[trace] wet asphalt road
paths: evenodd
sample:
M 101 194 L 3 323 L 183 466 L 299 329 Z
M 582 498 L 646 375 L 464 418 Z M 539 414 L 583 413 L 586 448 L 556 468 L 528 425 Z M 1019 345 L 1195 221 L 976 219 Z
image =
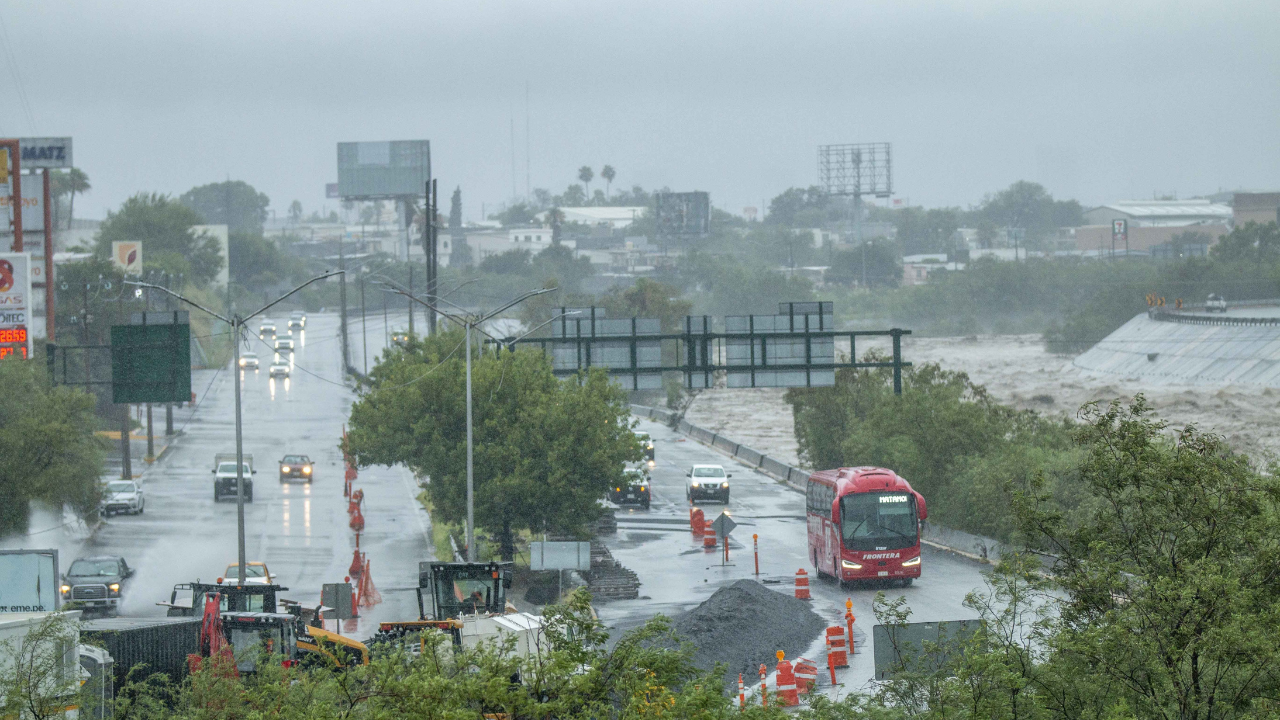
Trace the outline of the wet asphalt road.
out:
M 976 615 L 962 604 L 967 592 L 984 588 L 983 571 L 988 566 L 925 546 L 923 550 L 923 575 L 909 588 L 868 585 L 841 588 L 832 580 L 819 580 L 807 556 L 804 494 L 658 423 L 642 419 L 636 430 L 648 431 L 655 440 L 657 466 L 651 471 L 653 498 L 650 511 L 627 505 L 618 511 L 618 535 L 605 540 L 616 560 L 639 574 L 641 599 L 604 603 L 599 610 L 600 618 L 617 631 L 637 626 L 656 612 L 671 616 L 695 607 L 718 588 L 743 578 L 756 578 L 779 591 L 792 594 L 796 571 L 803 567 L 809 575 L 813 609 L 830 624 L 842 624 L 846 599 L 853 599 L 855 656 L 849 670 L 839 671 L 838 679 L 847 688 L 865 685 L 873 676 L 873 656 L 868 643 L 874 623 L 872 600 L 881 589 L 890 597 L 905 596 L 913 612 L 912 621 L 966 619 Z M 727 506 L 712 502 L 699 503 L 709 521 L 727 510 L 738 525 L 730 537 L 729 565 L 723 565 L 719 552 L 705 551 L 689 531 L 689 507 L 685 497 L 686 470 L 694 463 L 720 463 L 731 475 L 731 499 Z M 820 642 L 805 655 L 818 663 L 825 674 L 825 659 Z M 752 534 L 759 535 L 760 575 L 755 575 Z M 773 669 L 773 658 L 761 658 Z
M 243 452 L 253 455 L 255 469 L 253 502 L 245 506 L 247 560 L 265 562 L 280 584 L 291 589 L 282 596 L 307 603 L 318 603 L 322 582 L 342 582 L 354 555 L 355 535 L 348 527 L 347 501 L 343 496 L 343 464 L 338 445 L 354 394 L 341 380 L 337 315 L 314 315 L 297 339 L 289 380 L 268 378 L 271 349 L 256 340 L 251 344 L 261 361 L 261 370 L 243 372 Z M 210 382 L 208 372 L 192 384 L 198 396 L 208 390 L 179 437 L 142 478 L 147 500 L 144 515 L 110 517 L 92 538 L 63 550 L 83 554 L 122 554 L 137 571 L 127 588 L 121 615 L 164 615 L 165 609 L 154 604 L 168 598 L 175 583 L 219 578 L 237 558 L 235 501 L 213 502 L 213 455 L 235 452 L 233 374 L 224 369 Z M 373 467 L 361 470 L 355 486 L 364 490 L 366 529 L 359 540 L 371 563 L 371 574 L 384 602 L 365 612 L 357 627 L 344 629 L 365 638 L 379 619 L 415 619 L 417 562 L 431 558 L 428 518 L 415 499 L 418 489 L 410 472 L 402 468 Z M 312 484 L 278 482 L 278 460 L 285 454 L 308 454 L 316 466 Z M 370 355 L 382 347 L 383 327 L 370 321 Z M 360 365 L 361 340 L 358 321 L 352 327 L 353 364 Z

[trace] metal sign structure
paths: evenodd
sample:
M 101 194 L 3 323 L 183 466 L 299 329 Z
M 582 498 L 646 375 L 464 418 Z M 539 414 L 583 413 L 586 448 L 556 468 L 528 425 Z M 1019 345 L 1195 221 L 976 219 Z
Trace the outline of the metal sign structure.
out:
M 161 313 L 133 313 L 131 325 L 116 325 L 111 328 L 111 365 L 113 402 L 123 404 L 185 402 L 191 398 L 190 335 L 189 315 L 185 310 Z
M 553 372 L 558 376 L 570 376 L 593 367 L 605 368 L 625 389 L 661 389 L 663 373 L 682 373 L 686 389 L 714 388 L 717 373 L 724 373 L 727 387 L 822 387 L 834 385 L 837 368 L 893 368 L 894 392 L 901 395 L 901 370 L 911 364 L 902 360 L 901 337 L 912 333 L 908 330 L 835 331 L 832 302 L 802 303 L 780 303 L 778 315 L 727 316 L 723 332 L 715 332 L 711 316 L 686 316 L 682 333 L 662 333 L 659 320 L 652 318 L 607 319 L 602 308 L 579 309 L 563 308 L 552 324 L 552 336 L 504 340 L 503 345 L 535 344 L 551 355 Z M 880 362 L 840 361 L 835 352 L 837 339 L 848 338 L 850 359 L 857 359 L 856 344 L 859 337 L 886 336 L 892 338 L 892 360 Z
M 654 215 L 657 234 L 662 237 L 671 238 L 699 236 L 707 235 L 710 231 L 710 207 L 709 193 L 700 191 L 680 193 L 659 193 L 655 195 Z
M 891 144 L 887 142 L 854 144 L 824 145 L 818 147 L 819 183 L 828 194 L 859 197 L 869 195 L 886 198 L 893 194 Z
M 72 137 L 47 137 L 43 138 L 19 138 L 19 144 L 21 151 L 21 163 L 24 169 L 46 168 L 51 169 L 63 169 L 73 167 L 72 144 Z
M 873 629 L 875 676 L 876 680 L 884 680 L 899 672 L 907 671 L 928 672 L 939 669 L 958 652 L 962 651 L 962 645 L 978 630 L 981 620 L 966 620 L 907 623 L 896 625 L 876 624 Z
M 29 253 L 0 253 L 0 358 L 15 354 L 26 358 L 30 358 L 31 348 L 29 329 L 32 297 L 31 259 Z
M 338 195 L 345 200 L 373 200 L 420 196 L 431 174 L 430 144 L 426 139 L 403 141 L 361 142 L 345 142 L 337 144 Z
M 58 549 L 17 549 L 13 550 L 0 550 L 0 613 L 17 613 L 48 612 L 57 610 L 60 604 Z
M 332 614 L 326 614 L 325 619 L 347 620 L 356 617 L 352 601 L 352 585 L 348 582 L 342 583 L 322 583 L 322 590 L 321 605 L 332 610 Z
M 711 524 L 717 538 L 726 539 L 737 526 L 737 524 L 727 513 L 723 511 Z
M 589 571 L 591 567 L 591 543 L 571 541 L 535 541 L 530 543 L 530 570 L 570 570 Z

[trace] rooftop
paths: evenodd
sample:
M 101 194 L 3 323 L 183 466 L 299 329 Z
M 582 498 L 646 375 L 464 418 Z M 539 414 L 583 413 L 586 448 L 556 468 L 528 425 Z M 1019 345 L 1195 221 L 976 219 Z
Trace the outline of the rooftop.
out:
M 1228 219 L 1232 217 L 1232 208 L 1225 204 L 1214 203 L 1207 199 L 1190 199 L 1186 200 L 1166 201 L 1147 200 L 1139 201 L 1121 201 L 1106 204 L 1095 209 L 1108 209 L 1124 213 L 1134 217 L 1195 217 L 1216 216 Z

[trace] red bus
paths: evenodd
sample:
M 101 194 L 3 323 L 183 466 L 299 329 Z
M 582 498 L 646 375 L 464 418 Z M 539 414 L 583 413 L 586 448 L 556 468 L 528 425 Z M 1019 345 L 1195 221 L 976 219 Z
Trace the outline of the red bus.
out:
M 807 483 L 807 529 L 810 558 L 820 577 L 835 577 L 841 582 L 868 579 L 889 579 L 906 586 L 921 575 L 920 524 L 927 516 L 925 500 L 908 482 L 891 470 L 873 467 L 856 467 L 819 471 L 812 474 Z

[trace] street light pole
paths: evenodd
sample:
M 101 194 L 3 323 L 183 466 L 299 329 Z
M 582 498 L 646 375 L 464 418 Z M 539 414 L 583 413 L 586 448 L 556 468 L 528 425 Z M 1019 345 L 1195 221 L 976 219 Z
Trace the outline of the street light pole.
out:
M 343 273 L 343 270 L 329 272 L 311 279 L 244 317 L 232 313 L 229 319 L 167 288 L 150 283 L 125 281 L 130 285 L 159 290 L 228 324 L 231 329 L 233 344 L 233 372 L 235 376 L 235 441 L 236 447 L 238 574 L 238 584 L 244 585 L 246 581 L 246 553 L 244 503 L 242 408 L 241 398 L 242 388 L 242 379 L 240 367 L 240 349 L 242 329 L 247 322 L 311 284 Z
M 471 349 L 471 332 L 473 328 L 500 343 L 500 339 L 494 337 L 479 327 L 479 325 L 531 297 L 553 291 L 559 288 L 548 288 L 527 292 L 495 310 L 473 317 L 450 313 L 441 310 L 433 304 L 415 297 L 394 283 L 392 288 L 399 294 L 428 308 L 432 314 L 438 313 L 465 326 L 465 338 L 466 431 L 467 441 L 466 445 L 467 487 L 466 495 L 467 515 L 466 540 L 468 562 L 476 562 L 476 548 L 474 540 L 474 480 L 473 457 L 473 427 Z M 448 303 L 441 296 L 433 300 Z

